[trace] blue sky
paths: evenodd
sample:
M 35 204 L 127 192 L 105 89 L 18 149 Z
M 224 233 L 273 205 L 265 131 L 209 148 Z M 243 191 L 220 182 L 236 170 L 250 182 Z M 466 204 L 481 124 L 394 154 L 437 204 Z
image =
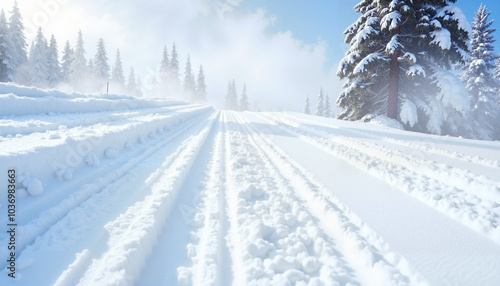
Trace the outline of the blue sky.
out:
M 104 39 L 111 66 L 119 47 L 126 72 L 132 65 L 141 77 L 146 95 L 152 95 L 149 91 L 160 61 L 164 44 L 171 50 L 172 42 L 176 43 L 180 58 L 182 76 L 188 53 L 195 71 L 203 64 L 207 79 L 209 101 L 217 107 L 223 107 L 228 81 L 235 79 L 239 92 L 245 82 L 252 108 L 273 111 L 289 110 L 302 111 L 306 95 L 310 97 L 312 106 L 316 104 L 317 91 L 322 86 L 329 95 L 332 105 L 342 89 L 342 84 L 336 76 L 337 65 L 348 47 L 344 43 L 343 31 L 360 16 L 352 8 L 361 0 L 150 0 L 146 1 L 130 0 L 39 0 L 18 0 L 26 28 L 26 34 L 29 44 L 34 38 L 39 25 L 47 38 L 54 34 L 61 49 L 67 40 L 74 46 L 78 31 L 82 30 L 88 59 L 94 56 L 99 37 Z M 461 7 L 470 22 L 480 4 L 484 3 L 493 12 L 490 19 L 497 19 L 494 26 L 500 29 L 500 5 L 498 0 L 473 1 L 469 0 L 460 0 L 455 5 Z M 14 0 L 1 0 L 0 5 L 9 16 Z M 500 31 L 494 36 L 500 40 Z
M 337 64 L 344 53 L 347 47 L 344 43 L 343 31 L 351 24 L 359 18 L 360 14 L 355 12 L 353 7 L 358 4 L 361 0 L 315 0 L 311 1 L 299 0 L 254 0 L 250 1 L 244 1 L 241 9 L 247 12 L 256 9 L 264 9 L 267 13 L 276 17 L 276 23 L 268 29 L 270 33 L 289 30 L 292 31 L 293 35 L 307 43 L 314 43 L 320 40 L 327 42 L 327 52 L 329 59 L 328 64 Z M 495 19 L 493 27 L 499 30 L 495 35 L 496 39 L 500 40 L 500 0 L 484 0 L 480 1 L 466 0 L 459 0 L 453 5 L 461 8 L 469 21 L 473 21 L 475 13 L 478 9 L 482 2 L 492 13 L 489 19 Z M 495 45 L 497 51 L 500 51 L 500 42 Z

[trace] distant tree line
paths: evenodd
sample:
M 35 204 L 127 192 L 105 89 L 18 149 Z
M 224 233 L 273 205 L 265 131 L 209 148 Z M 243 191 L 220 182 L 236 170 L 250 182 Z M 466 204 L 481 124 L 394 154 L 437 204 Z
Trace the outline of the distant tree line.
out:
M 3 9 L 0 13 L 0 82 L 12 82 L 23 85 L 41 88 L 54 88 L 59 87 L 80 92 L 106 92 L 108 83 L 112 93 L 124 93 L 135 96 L 141 96 L 143 92 L 141 80 L 136 74 L 132 66 L 126 80 L 120 52 L 117 48 L 114 65 L 110 66 L 105 44 L 102 38 L 98 40 L 95 57 L 87 59 L 82 32 L 78 32 L 76 44 L 73 49 L 67 40 L 60 56 L 57 42 L 53 34 L 48 42 L 40 27 L 27 52 L 28 45 L 24 33 L 24 27 L 22 17 L 16 1 L 15 2 L 8 20 Z M 204 103 L 207 99 L 207 88 L 204 71 L 201 64 L 196 79 L 191 64 L 190 55 L 188 55 L 182 85 L 180 79 L 178 54 L 174 42 L 170 57 L 165 45 L 159 70 L 149 91 L 183 100 Z
M 250 110 L 250 105 L 248 99 L 246 83 L 243 86 L 241 97 L 239 101 L 238 100 L 237 88 L 236 86 L 234 78 L 233 80 L 228 83 L 227 91 L 225 99 L 225 104 L 224 108 L 228 110 L 231 110 L 246 111 Z
M 325 93 L 322 87 L 321 87 L 318 94 L 317 100 L 316 111 L 313 115 L 324 117 L 333 117 L 333 112 L 332 114 L 331 108 L 330 101 L 328 93 Z M 305 105 L 303 111 L 306 114 L 312 114 L 311 110 L 309 97 L 307 96 L 305 101 Z

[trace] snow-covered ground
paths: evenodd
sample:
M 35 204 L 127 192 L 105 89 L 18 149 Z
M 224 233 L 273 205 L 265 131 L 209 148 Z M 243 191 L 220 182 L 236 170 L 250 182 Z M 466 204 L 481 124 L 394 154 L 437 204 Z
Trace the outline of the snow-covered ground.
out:
M 0 172 L 4 177 L 0 200 L 0 285 L 500 285 L 500 143 L 419 134 L 373 125 L 341 121 L 294 113 L 260 113 L 223 111 L 166 100 L 152 100 L 110 95 L 98 96 L 45 92 L 10 86 L 0 86 Z M 9 243 L 12 239 L 9 225 L 8 169 L 16 170 L 15 255 L 15 279 L 11 278 Z

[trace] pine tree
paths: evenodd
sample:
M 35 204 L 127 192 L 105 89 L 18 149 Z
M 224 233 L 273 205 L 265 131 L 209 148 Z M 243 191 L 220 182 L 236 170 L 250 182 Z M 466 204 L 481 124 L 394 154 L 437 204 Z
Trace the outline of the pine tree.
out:
M 206 92 L 207 86 L 205 81 L 205 77 L 202 65 L 200 65 L 200 67 L 197 79 L 196 91 L 197 97 L 197 101 L 201 103 L 206 103 L 207 101 L 207 90 Z
M 170 76 L 170 81 L 172 85 L 173 83 L 175 90 L 176 88 L 177 90 L 180 85 L 179 72 L 179 63 L 178 56 L 175 43 L 173 43 L 170 62 L 170 72 L 169 70 Z
M 168 51 L 166 45 L 165 45 L 163 50 L 162 59 L 160 65 L 159 76 L 160 74 L 160 80 L 162 83 L 166 83 L 169 77 L 170 69 L 170 64 L 169 60 Z
M 225 100 L 225 109 L 232 110 L 238 110 L 237 95 L 236 87 L 234 79 L 233 80 L 229 82 L 227 90 L 227 92 Z
M 61 81 L 65 83 L 69 83 L 70 82 L 71 64 L 73 57 L 74 52 L 71 48 L 69 41 L 66 41 L 66 43 L 63 51 L 63 55 L 61 59 Z
M 246 83 L 243 86 L 242 94 L 240 102 L 239 109 L 241 111 L 248 111 L 249 109 L 249 105 L 247 92 Z
M 121 59 L 120 51 L 121 50 L 117 49 L 116 57 L 112 72 L 111 80 L 111 84 L 113 85 L 115 90 L 120 93 L 125 91 L 125 79 L 122 62 Z
M 374 116 L 384 114 L 401 122 L 409 129 L 440 134 L 456 132 L 456 121 L 469 111 L 468 97 L 459 80 L 449 70 L 453 64 L 461 62 L 465 59 L 468 48 L 468 33 L 470 27 L 460 9 L 448 5 L 455 0 L 445 1 L 426 0 L 420 1 L 370 1 L 362 0 L 355 8 L 357 12 L 362 14 L 359 19 L 344 32 L 349 49 L 339 65 L 338 76 L 342 79 L 348 79 L 337 101 L 337 105 L 343 110 L 337 118 L 351 120 L 359 120 L 366 116 Z M 449 91 L 445 85 L 452 83 L 455 87 L 454 92 Z M 443 116 L 444 112 L 451 116 Z
M 52 34 L 48 51 L 48 85 L 51 89 L 52 88 L 56 87 L 61 81 L 62 76 L 61 75 L 61 69 L 59 63 L 59 55 L 58 51 L 57 42 L 54 36 Z
M 29 66 L 27 68 L 27 47 L 26 38 L 24 34 L 24 27 L 22 17 L 16 1 L 15 0 L 11 13 L 9 20 L 9 30 L 10 44 L 12 53 L 11 58 L 12 58 L 11 67 L 15 74 L 12 76 L 16 82 L 21 83 L 25 83 L 28 79 Z
M 496 29 L 491 28 L 493 20 L 487 21 L 492 12 L 487 12 L 486 6 L 481 5 L 475 16 L 472 29 L 473 31 L 471 41 L 471 52 L 470 57 L 464 66 L 464 70 L 461 77 L 470 95 L 472 104 L 471 118 L 468 122 L 468 131 L 475 134 L 479 139 L 492 140 L 494 131 L 494 125 L 497 124 L 498 108 L 498 99 L 497 88 L 499 83 L 494 74 L 495 63 L 499 57 L 494 51 L 492 44 L 495 40 L 493 38 L 493 33 Z
M 12 56 L 11 45 L 9 39 L 9 34 L 8 25 L 3 8 L 0 13 L 0 82 L 8 82 L 13 81 L 14 77 L 14 71 L 12 65 Z
M 323 116 L 324 112 L 324 96 L 322 87 L 321 87 L 319 92 L 317 102 L 316 111 L 315 115 L 319 116 Z
M 185 70 L 184 77 L 184 91 L 190 100 L 193 100 L 194 98 L 196 87 L 195 81 L 190 61 L 190 55 L 188 54 Z
M 33 49 L 30 53 L 29 58 L 30 74 L 29 81 L 30 85 L 43 88 L 48 86 L 49 71 L 48 50 L 47 42 L 43 35 L 41 27 L 39 27 L 33 48 Z
M 82 33 L 80 30 L 78 34 L 77 43 L 74 51 L 73 58 L 71 64 L 71 71 L 70 78 L 73 88 L 79 91 L 84 91 L 86 87 L 84 83 L 88 75 L 87 61 L 85 57 L 85 53 L 83 38 Z
M 326 118 L 331 117 L 331 107 L 330 105 L 328 93 L 326 93 L 324 99 L 324 104 L 323 115 L 321 116 L 328 117 Z
M 94 67 L 93 73 L 97 80 L 104 81 L 109 81 L 110 77 L 110 67 L 108 63 L 108 59 L 105 47 L 104 40 L 100 38 L 97 45 L 97 49 L 96 54 L 94 58 Z
M 310 101 L 308 96 L 307 95 L 305 102 L 305 106 L 303 112 L 306 114 L 311 114 L 310 107 Z

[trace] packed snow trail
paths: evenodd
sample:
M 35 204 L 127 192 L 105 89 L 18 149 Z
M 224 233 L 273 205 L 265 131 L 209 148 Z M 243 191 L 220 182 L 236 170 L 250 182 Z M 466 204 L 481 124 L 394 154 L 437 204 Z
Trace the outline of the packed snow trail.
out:
M 352 136 L 342 135 L 352 131 L 339 131 L 332 133 L 321 133 L 309 127 L 299 127 L 295 132 L 291 129 L 294 134 L 326 151 L 355 165 L 395 186 L 463 223 L 500 243 L 500 214 L 489 209 L 500 206 L 500 183 L 472 171 L 465 170 L 448 165 L 443 165 L 431 160 L 407 154 L 393 148 L 377 143 L 357 139 Z M 295 120 L 288 123 L 296 126 Z M 285 123 L 283 126 L 291 127 Z
M 500 207 L 500 144 L 418 134 L 363 124 L 292 113 L 260 113 L 217 111 L 205 106 L 193 106 L 167 100 L 152 100 L 106 95 L 98 97 L 26 90 L 19 87 L 0 97 L 0 101 L 11 108 L 0 113 L 0 168 L 17 168 L 17 196 L 16 279 L 8 278 L 6 267 L 8 235 L 3 229 L 7 222 L 6 195 L 0 197 L 0 260 L 0 285 L 368 285 L 500 285 L 500 252 L 499 225 Z M 58 104 L 57 113 L 51 112 L 50 104 Z M 26 101 L 34 104 L 28 108 L 21 108 Z
M 146 184 L 150 186 L 150 194 L 129 208 L 114 220 L 107 223 L 104 227 L 109 234 L 109 238 L 107 242 L 108 248 L 99 259 L 94 260 L 78 283 L 80 285 L 129 285 L 135 282 L 143 269 L 146 258 L 150 255 L 157 243 L 158 238 L 177 198 L 179 191 L 191 168 L 214 123 L 216 116 L 212 115 L 211 119 L 198 131 L 181 145 L 175 153 L 168 157 L 162 165 L 146 180 Z
M 369 157 L 358 157 L 359 150 L 342 149 L 331 140 L 325 140 L 324 136 L 315 136 L 309 133 L 312 127 L 302 127 L 300 115 L 291 121 L 285 116 L 279 118 L 273 115 L 262 116 L 246 113 L 245 115 L 252 124 L 259 127 L 260 132 L 270 138 L 273 143 L 306 168 L 333 191 L 335 195 L 357 214 L 403 256 L 425 277 L 433 284 L 438 285 L 478 285 L 496 285 L 500 279 L 500 274 L 494 270 L 500 268 L 500 246 L 495 237 L 491 240 L 462 226 L 461 223 L 468 224 L 468 219 L 458 224 L 446 216 L 438 215 L 435 209 L 424 205 L 408 195 L 397 190 L 392 181 L 384 182 L 388 177 L 377 176 L 378 172 L 371 172 L 371 168 L 375 168 L 381 164 L 387 170 L 392 170 L 385 162 L 375 161 Z M 334 136 L 338 133 L 348 132 L 351 130 L 332 125 L 330 134 Z M 493 206 L 484 210 L 496 218 L 499 213 L 498 205 Z M 418 183 L 417 177 L 406 177 L 411 183 L 415 183 L 415 188 L 421 187 L 424 182 Z M 399 168 L 392 176 L 397 181 L 399 174 Z M 284 125 L 277 125 L 277 121 L 289 123 Z M 370 168 L 365 168 L 365 164 L 372 164 Z M 481 233 L 488 235 L 491 229 Z M 297 122 L 291 126 L 290 122 Z M 362 178 L 361 182 L 355 178 Z M 498 230 L 496 226 L 493 231 Z
M 21 250 L 38 236 L 37 240 L 22 251 L 19 260 L 27 272 L 35 271 L 24 279 L 24 283 L 31 285 L 39 283 L 39 277 L 44 276 L 50 279 L 46 269 L 48 265 L 42 260 L 33 260 L 32 256 L 47 257 L 57 261 L 72 261 L 76 253 L 85 253 L 87 258 L 97 256 L 105 242 L 106 233 L 103 227 L 106 222 L 113 214 L 118 215 L 123 208 L 146 195 L 151 184 L 145 179 L 157 173 L 157 169 L 152 173 L 144 172 L 163 163 L 162 157 L 166 159 L 166 154 L 172 153 L 178 146 L 186 146 L 185 141 L 187 134 L 188 139 L 198 132 L 200 124 L 206 116 L 187 121 L 187 125 L 181 124 L 156 144 L 141 150 L 135 158 L 130 158 L 116 169 L 107 169 L 114 166 L 101 166 L 98 173 L 101 177 L 92 174 L 85 177 L 85 183 L 70 196 L 51 208 L 44 211 L 37 217 L 25 225 L 20 225 L 19 232 L 23 234 L 16 247 Z M 63 275 L 64 281 L 74 283 L 78 282 L 74 277 L 75 267 L 70 267 Z M 73 252 L 68 251 L 70 247 L 81 250 Z M 63 263 L 51 267 L 66 267 Z M 60 275 L 51 270 L 49 274 Z M 85 262 L 79 261 L 79 268 Z M 188 131 L 193 128 L 194 123 L 194 131 Z
M 222 242 L 216 233 L 221 233 L 223 209 L 219 204 L 220 192 L 223 188 L 223 174 L 219 172 L 222 167 L 220 159 L 221 150 L 220 131 L 221 125 L 219 112 L 216 122 L 215 122 L 188 175 L 189 180 L 185 181 L 180 190 L 178 199 L 173 207 L 154 252 L 147 261 L 146 266 L 137 283 L 139 285 L 176 285 L 189 277 L 180 277 L 178 282 L 177 268 L 181 263 L 185 263 L 196 254 L 200 258 L 198 272 L 193 278 L 199 284 L 210 284 L 209 279 L 217 279 L 220 275 L 217 271 L 221 267 L 214 267 L 208 262 L 208 257 L 221 256 Z M 210 220 L 210 228 L 202 228 L 199 232 L 195 231 L 204 224 L 204 220 Z M 204 246 L 199 249 L 189 242 L 193 240 L 198 241 Z M 203 207 L 210 208 L 203 211 L 196 210 Z M 162 265 L 162 270 L 158 272 L 158 265 Z M 227 265 L 231 265 L 231 261 L 226 261 Z M 217 264 L 221 264 L 220 257 Z M 207 259 L 205 263 L 203 259 Z
M 290 204 L 292 211 L 296 211 L 297 205 L 302 205 L 302 210 L 306 212 L 306 218 L 303 222 L 307 230 L 306 234 L 300 234 L 301 225 L 297 226 L 297 231 L 307 248 L 307 243 L 312 243 L 316 249 L 318 242 L 328 241 L 336 246 L 334 252 L 337 257 L 342 257 L 346 264 L 353 272 L 362 285 L 403 285 L 408 284 L 412 285 L 425 284 L 424 279 L 414 272 L 404 259 L 395 253 L 389 250 L 390 248 L 383 240 L 347 208 L 307 171 L 261 135 L 259 129 L 250 127 L 249 121 L 239 119 L 238 121 L 246 132 L 250 139 L 270 168 L 275 169 L 278 178 L 284 185 L 282 192 L 282 199 Z M 324 231 L 327 236 L 321 237 L 319 229 Z M 328 282 L 340 281 L 337 276 Z M 331 269 L 327 262 L 324 268 Z M 311 219 L 317 222 L 316 225 L 311 223 Z M 299 213 L 298 222 L 301 216 L 305 213 Z M 316 231 L 309 232 L 311 227 Z M 307 274 L 307 266 L 303 268 Z M 326 261 L 331 262 L 331 256 Z M 322 276 L 320 281 L 326 281 Z

